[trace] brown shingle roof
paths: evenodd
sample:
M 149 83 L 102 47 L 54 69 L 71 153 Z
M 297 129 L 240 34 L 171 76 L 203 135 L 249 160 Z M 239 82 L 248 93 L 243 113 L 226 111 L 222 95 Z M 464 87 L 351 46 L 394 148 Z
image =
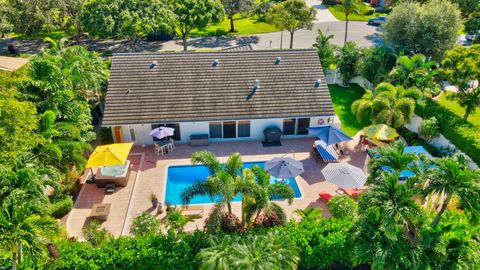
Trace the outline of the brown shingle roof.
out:
M 249 119 L 330 115 L 334 114 L 331 99 L 316 50 L 267 50 L 265 51 L 203 52 L 187 53 L 139 53 L 117 54 L 113 56 L 104 117 L 103 126 L 149 123 L 238 119 Z M 251 99 L 246 100 L 258 78 L 260 86 Z M 322 82 L 319 88 L 313 87 L 319 78 Z M 276 66 L 275 61 L 277 57 L 281 57 L 281 63 Z M 211 67 L 215 59 L 219 60 L 218 66 Z M 158 64 L 151 68 L 153 60 Z

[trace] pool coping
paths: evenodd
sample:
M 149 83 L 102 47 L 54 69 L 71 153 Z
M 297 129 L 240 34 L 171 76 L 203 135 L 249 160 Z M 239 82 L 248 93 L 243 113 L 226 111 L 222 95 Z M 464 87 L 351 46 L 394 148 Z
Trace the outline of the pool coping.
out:
M 200 164 L 194 164 L 190 163 L 188 164 L 175 164 L 167 165 L 164 171 L 165 179 L 163 186 L 163 191 L 161 203 L 162 201 L 165 206 L 165 202 L 167 191 L 168 173 L 168 169 L 171 167 L 179 167 L 200 166 L 205 166 Z M 294 197 L 293 200 L 298 200 L 303 199 L 304 195 L 304 190 L 303 192 L 302 187 L 298 183 L 297 175 L 294 179 L 300 193 L 300 197 Z M 187 205 L 213 205 L 217 204 L 214 202 L 210 202 L 212 203 L 191 203 Z M 251 163 L 266 162 L 269 160 L 257 160 L 253 161 L 248 161 L 242 162 L 242 164 L 247 163 Z M 242 203 L 241 201 L 232 201 L 231 204 Z M 183 206 L 183 204 L 178 205 L 174 204 L 171 204 L 171 206 Z M 281 201 L 287 201 L 285 200 L 287 199 L 283 200 Z M 272 201 L 276 201 L 274 200 L 269 200 Z

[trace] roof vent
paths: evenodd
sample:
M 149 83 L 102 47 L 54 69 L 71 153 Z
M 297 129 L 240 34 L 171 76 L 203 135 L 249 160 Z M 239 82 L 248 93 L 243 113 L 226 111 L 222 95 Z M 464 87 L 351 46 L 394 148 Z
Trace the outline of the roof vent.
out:
M 129 95 L 132 91 L 130 89 L 126 89 L 128 90 L 124 93 L 127 95 Z
M 156 67 L 157 65 L 157 61 L 153 60 L 155 61 L 152 61 L 150 65 L 150 69 L 152 69 Z
M 214 67 L 218 66 L 220 62 L 219 61 L 218 59 L 215 59 L 212 64 L 212 67 Z
M 282 57 L 281 59 L 281 57 L 277 57 L 275 61 L 275 65 L 279 65 L 281 62 Z
M 260 88 L 260 82 L 257 78 L 255 81 L 255 83 L 252 90 L 249 94 L 246 99 L 249 100 L 252 98 L 256 91 L 257 90 Z
M 319 80 L 316 80 L 314 87 L 316 88 L 320 88 L 321 84 L 321 79 L 317 79 Z

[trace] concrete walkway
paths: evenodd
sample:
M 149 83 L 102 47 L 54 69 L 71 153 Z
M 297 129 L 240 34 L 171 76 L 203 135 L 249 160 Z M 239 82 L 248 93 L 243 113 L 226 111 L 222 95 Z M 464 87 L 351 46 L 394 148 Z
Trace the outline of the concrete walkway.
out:
M 338 21 L 335 17 L 322 2 L 323 1 L 317 0 L 306 0 L 307 5 L 313 7 L 315 7 L 317 10 L 316 18 L 316 22 L 333 22 Z

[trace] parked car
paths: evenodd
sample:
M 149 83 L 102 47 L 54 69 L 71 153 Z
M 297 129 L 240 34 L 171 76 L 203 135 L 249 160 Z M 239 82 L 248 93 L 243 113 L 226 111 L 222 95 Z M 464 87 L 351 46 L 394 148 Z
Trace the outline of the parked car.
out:
M 469 41 L 472 41 L 476 39 L 480 34 L 480 30 L 476 30 L 478 31 L 470 31 L 465 35 L 465 39 Z
M 368 25 L 380 25 L 385 23 L 387 19 L 385 16 L 381 16 L 377 17 L 371 18 L 368 20 Z

